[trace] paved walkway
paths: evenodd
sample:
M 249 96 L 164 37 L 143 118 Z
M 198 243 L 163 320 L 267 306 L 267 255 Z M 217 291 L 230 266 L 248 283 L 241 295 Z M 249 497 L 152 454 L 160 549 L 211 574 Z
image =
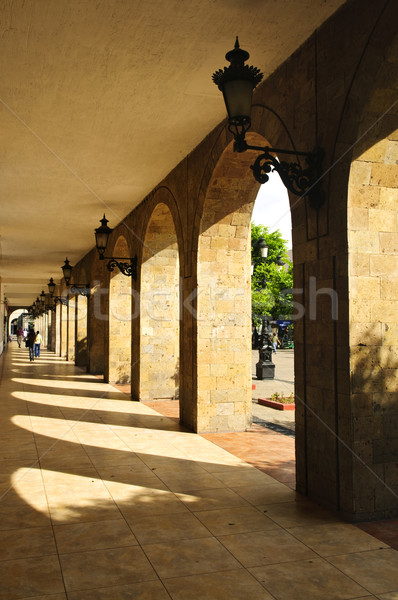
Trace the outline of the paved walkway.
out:
M 253 406 L 253 422 L 259 424 L 269 427 L 274 426 L 274 430 L 282 432 L 286 429 L 294 433 L 295 423 L 295 415 L 294 411 L 278 411 L 258 404 L 258 398 L 271 398 L 274 393 L 288 397 L 292 394 L 294 395 L 294 350 L 279 350 L 273 355 L 272 359 L 275 365 L 275 375 L 274 379 L 270 379 L 258 380 L 256 376 L 256 364 L 259 359 L 259 351 L 252 351 L 252 383 L 255 388 L 252 392 Z
M 176 421 L 141 403 L 132 402 L 122 392 L 45 351 L 40 359 L 30 364 L 26 350 L 13 345 L 1 358 L 0 410 L 1 420 L 0 447 L 0 599 L 5 600 L 171 600 L 330 600 L 371 599 L 396 600 L 398 596 L 398 553 L 380 540 L 354 526 L 349 525 L 297 494 L 294 490 L 240 458 L 239 451 L 226 451 L 213 437 L 195 435 L 182 429 Z M 293 438 L 271 431 L 272 437 L 287 441 Z

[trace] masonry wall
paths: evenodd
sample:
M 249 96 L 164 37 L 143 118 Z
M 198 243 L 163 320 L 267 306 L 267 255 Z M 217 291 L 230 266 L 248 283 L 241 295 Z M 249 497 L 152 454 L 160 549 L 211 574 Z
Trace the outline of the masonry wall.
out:
M 396 198 L 383 190 L 397 187 L 386 153 L 375 159 L 370 148 L 395 142 L 396 114 L 391 108 L 386 111 L 386 99 L 396 92 L 396 41 L 397 3 L 354 0 L 348 2 L 283 65 L 268 78 L 255 94 L 252 118 L 252 141 L 261 138 L 273 146 L 308 151 L 320 146 L 324 151 L 322 187 L 325 195 L 323 204 L 314 209 L 305 199 L 291 196 L 295 299 L 298 307 L 295 329 L 296 426 L 297 490 L 355 520 L 398 515 L 398 504 L 390 489 L 396 489 L 398 444 L 395 425 L 397 400 L 391 385 L 396 375 L 394 356 L 396 322 L 395 297 L 388 297 L 395 276 L 396 230 L 385 229 L 385 220 L 392 222 Z M 238 317 L 239 309 L 229 303 L 206 305 L 205 297 L 198 301 L 198 292 L 209 273 L 221 291 L 244 290 L 248 284 L 249 250 L 246 232 L 257 188 L 249 170 L 254 156 L 233 154 L 226 124 L 222 123 L 152 191 L 112 234 L 113 244 L 123 230 L 133 254 L 138 253 L 138 278 L 132 285 L 134 295 L 142 292 L 141 270 L 145 252 L 143 246 L 149 220 L 159 202 L 167 205 L 173 218 L 178 249 L 181 287 L 180 357 L 180 417 L 183 424 L 194 431 L 241 430 L 250 423 L 250 376 L 243 363 L 236 363 L 237 354 L 221 365 L 222 352 L 229 352 L 232 331 L 236 331 L 236 352 L 242 357 L 249 355 L 246 337 L 247 324 Z M 89 310 L 90 351 L 90 370 L 101 369 L 100 352 L 107 354 L 108 325 L 94 314 L 92 297 Z M 140 363 L 143 344 L 139 314 L 132 320 L 132 396 L 139 401 L 143 385 Z M 228 331 L 226 346 L 210 356 L 208 346 L 217 343 L 212 331 L 224 326 Z M 359 185 L 376 186 L 379 200 L 374 206 L 371 194 L 361 205 Z M 99 263 L 91 254 L 81 263 L 92 276 Z M 364 331 L 374 341 L 364 350 L 360 338 Z M 97 271 L 98 287 L 107 285 L 105 275 Z M 359 422 L 357 412 L 362 402 L 366 409 Z M 365 135 L 365 126 L 371 127 L 373 139 Z M 383 421 L 383 441 L 377 425 Z M 225 254 L 224 265 L 216 249 Z M 358 150 L 359 139 L 366 146 Z M 373 127 L 382 120 L 383 128 Z M 217 175 L 221 173 L 217 193 Z

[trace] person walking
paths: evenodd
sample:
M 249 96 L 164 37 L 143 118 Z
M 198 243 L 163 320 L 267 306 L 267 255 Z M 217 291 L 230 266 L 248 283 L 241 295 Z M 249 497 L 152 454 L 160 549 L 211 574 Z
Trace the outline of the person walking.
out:
M 26 339 L 26 344 L 29 349 L 29 355 L 30 361 L 34 361 L 34 348 L 36 335 L 34 330 L 32 327 L 28 332 Z
M 36 332 L 36 333 L 34 349 L 34 353 L 36 358 L 40 356 L 40 348 L 42 341 L 43 341 L 39 331 Z
M 17 332 L 17 340 L 18 346 L 20 349 L 22 341 L 24 337 L 23 333 L 23 329 L 20 327 Z
M 273 333 L 272 338 L 272 343 L 273 353 L 277 354 L 276 353 L 276 351 L 278 343 L 280 343 L 280 341 L 277 334 L 275 333 Z

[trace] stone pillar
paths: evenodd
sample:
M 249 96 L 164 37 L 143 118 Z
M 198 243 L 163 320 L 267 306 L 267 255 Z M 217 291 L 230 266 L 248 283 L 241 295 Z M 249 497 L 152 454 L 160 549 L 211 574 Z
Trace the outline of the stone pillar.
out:
M 60 356 L 67 359 L 68 355 L 68 313 L 69 307 L 66 305 L 60 304 L 60 309 L 61 331 L 61 345 Z
M 179 397 L 179 341 L 179 319 L 180 301 L 178 245 L 172 217 L 169 208 L 161 202 L 155 209 L 148 226 L 145 239 L 141 270 L 141 307 L 140 316 L 141 320 L 140 389 L 140 399 L 175 398 Z
M 131 320 L 132 300 L 131 296 L 132 284 L 132 280 L 130 276 L 125 275 L 117 268 L 111 273 L 109 285 L 109 314 L 108 361 L 105 361 L 105 378 L 112 383 L 126 384 L 131 382 L 131 331 L 132 325 Z M 129 257 L 130 253 L 127 243 L 124 237 L 120 235 L 112 251 L 112 256 L 125 257 Z
M 68 320 L 67 331 L 68 338 L 67 361 L 74 361 L 75 359 L 76 328 L 76 297 L 71 295 L 69 297 L 68 316 Z
M 76 353 L 75 362 L 77 366 L 84 367 L 88 367 L 88 350 L 87 325 L 88 313 L 87 308 L 88 304 L 86 296 L 78 295 L 76 299 Z
M 252 175 L 247 162 L 251 157 L 246 156 L 240 161 L 235 158 L 231 145 L 225 152 L 215 169 L 206 193 L 200 228 L 197 263 L 197 313 L 193 316 L 196 323 L 197 347 L 196 356 L 197 396 L 197 431 L 244 431 L 251 423 L 251 310 L 250 287 L 250 222 L 253 205 L 259 186 Z
M 94 279 L 92 283 L 91 295 L 88 301 L 88 372 L 95 374 L 104 374 L 106 349 L 108 345 L 107 339 L 108 333 L 108 306 L 109 286 L 98 279 Z
M 55 351 L 56 355 L 61 356 L 62 350 L 62 338 L 61 315 L 61 304 L 57 302 L 55 313 Z
M 48 349 L 53 352 L 56 352 L 56 312 L 54 311 L 50 311 L 49 314 L 49 321 L 48 342 Z

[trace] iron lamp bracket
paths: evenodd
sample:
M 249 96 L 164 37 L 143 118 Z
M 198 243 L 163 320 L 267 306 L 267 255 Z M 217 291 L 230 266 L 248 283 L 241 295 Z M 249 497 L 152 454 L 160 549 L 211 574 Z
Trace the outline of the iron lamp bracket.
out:
M 321 166 L 324 153 L 321 149 L 317 149 L 313 152 L 299 152 L 266 146 L 264 147 L 247 144 L 243 133 L 235 138 L 234 147 L 234 151 L 241 153 L 247 150 L 254 150 L 260 152 L 251 168 L 255 179 L 261 184 L 265 184 L 269 179 L 269 174 L 274 171 L 278 173 L 287 190 L 299 197 L 307 196 L 312 207 L 317 208 L 321 206 L 324 200 L 324 194 L 321 185 Z M 307 164 L 304 168 L 297 162 L 280 161 L 275 155 L 292 155 L 296 156 L 298 161 L 300 156 L 305 158 Z
M 134 256 L 127 259 L 127 261 L 125 257 L 107 257 L 103 255 L 99 255 L 101 260 L 107 259 L 109 261 L 106 266 L 109 272 L 113 272 L 115 268 L 118 268 L 123 275 L 131 277 L 135 282 L 137 279 L 137 255 Z
M 91 292 L 89 284 L 84 285 L 76 284 L 71 284 L 69 288 L 71 294 L 74 295 L 81 295 L 87 297 L 89 297 Z

